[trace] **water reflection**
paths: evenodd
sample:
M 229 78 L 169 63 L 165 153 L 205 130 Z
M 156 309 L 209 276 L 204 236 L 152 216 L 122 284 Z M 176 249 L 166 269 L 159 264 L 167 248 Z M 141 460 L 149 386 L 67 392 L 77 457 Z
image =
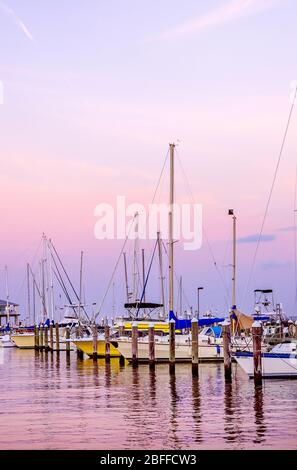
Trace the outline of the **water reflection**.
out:
M 199 381 L 198 377 L 193 377 L 192 380 L 192 411 L 193 409 L 192 415 L 194 423 L 194 438 L 195 442 L 199 443 L 203 441 L 203 438 L 201 428 L 201 405 L 200 388 Z
M 264 420 L 263 401 L 263 390 L 262 385 L 257 385 L 254 389 L 254 406 L 255 418 L 256 432 L 256 436 L 257 436 L 253 442 L 256 443 L 260 443 L 265 441 L 266 427 Z
M 178 408 L 179 396 L 177 392 L 176 383 L 176 374 L 171 372 L 169 375 L 170 397 L 170 439 L 174 443 L 174 448 L 179 449 L 181 447 L 178 435 Z
M 175 376 L 169 374 L 168 365 L 158 365 L 153 372 L 145 364 L 136 368 L 120 366 L 119 361 L 115 359 L 106 364 L 104 360 L 76 360 L 76 352 L 71 353 L 71 363 L 67 364 L 65 352 L 48 354 L 16 349 L 4 351 L 4 360 L 0 367 L 0 376 L 2 396 L 0 420 L 0 448 L 81 449 L 147 449 L 158 448 L 162 449 L 245 448 L 296 448 L 297 388 L 289 381 L 265 381 L 265 388 L 256 387 L 235 367 L 232 385 L 224 382 L 223 365 L 211 364 L 200 364 L 200 379 L 192 378 L 190 365 L 177 364 Z
M 149 394 L 151 401 L 151 405 L 153 408 L 156 404 L 156 373 L 155 369 L 149 369 Z

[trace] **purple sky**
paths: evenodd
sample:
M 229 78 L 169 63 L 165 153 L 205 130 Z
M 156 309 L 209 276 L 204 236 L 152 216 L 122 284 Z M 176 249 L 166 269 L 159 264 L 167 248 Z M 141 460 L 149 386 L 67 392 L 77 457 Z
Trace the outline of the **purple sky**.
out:
M 179 141 L 178 152 L 189 179 L 195 200 L 203 205 L 204 227 L 226 286 L 230 291 L 231 221 L 227 214 L 228 208 L 235 208 L 238 220 L 238 306 L 249 313 L 253 304 L 253 288 L 272 287 L 290 315 L 296 314 L 295 292 L 293 215 L 297 148 L 296 135 L 297 115 L 293 115 L 264 231 L 265 237 L 260 247 L 252 280 L 246 295 L 247 281 L 255 246 L 255 237 L 259 232 L 290 107 L 290 86 L 297 76 L 294 54 L 297 37 L 296 23 L 297 5 L 293 0 L 227 0 L 193 1 L 161 0 L 157 2 L 133 0 L 121 1 L 62 1 L 0 0 L 0 79 L 3 89 L 4 103 L 0 105 L 1 213 L 0 257 L 2 266 L 0 280 L 0 297 L 5 297 L 3 266 L 9 265 L 11 298 L 25 304 L 25 264 L 33 258 L 43 231 L 54 240 L 76 284 L 78 280 L 80 250 L 86 251 L 85 288 L 88 303 L 101 300 L 121 246 L 121 242 L 100 242 L 94 238 L 94 208 L 101 202 L 114 203 L 117 195 L 126 195 L 130 202 L 150 203 L 170 141 Z M 204 240 L 201 251 L 186 253 L 177 245 L 176 271 L 181 275 L 189 304 L 195 306 L 197 285 L 205 286 L 201 307 L 226 312 L 229 300 Z M 116 279 L 118 311 L 124 300 L 123 273 L 121 269 Z M 177 197 L 186 201 L 185 183 L 177 165 Z M 151 287 L 152 297 L 157 300 L 160 292 L 154 282 Z M 112 301 L 109 294 L 105 310 L 110 313 Z

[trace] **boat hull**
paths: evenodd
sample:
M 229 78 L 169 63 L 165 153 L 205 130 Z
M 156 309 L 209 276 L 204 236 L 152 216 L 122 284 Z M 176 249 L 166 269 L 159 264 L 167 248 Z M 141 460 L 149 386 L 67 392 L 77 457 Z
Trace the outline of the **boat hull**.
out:
M 11 339 L 15 344 L 18 348 L 23 349 L 34 349 L 35 347 L 35 341 L 34 334 L 26 333 L 22 334 L 17 334 L 11 335 Z
M 206 362 L 212 362 L 223 361 L 223 350 L 221 346 L 217 345 L 199 345 L 199 362 L 205 361 Z M 191 344 L 175 344 L 175 362 L 192 362 L 192 349 Z M 155 342 L 155 362 L 169 362 L 169 343 L 164 342 L 160 343 Z M 131 341 L 125 340 L 119 340 L 112 343 L 118 350 L 122 356 L 130 362 L 132 361 L 132 346 Z M 138 343 L 138 362 L 149 362 L 149 346 L 148 342 L 140 341 Z
M 3 348 L 7 348 L 16 347 L 16 344 L 12 341 L 11 340 L 9 335 L 6 335 L 0 338 L 0 347 Z
M 88 355 L 89 357 L 93 357 L 93 339 L 84 339 L 78 338 L 71 341 L 75 344 L 75 345 L 77 349 Z M 105 357 L 105 342 L 102 338 L 102 340 L 97 340 L 97 357 Z M 121 355 L 118 349 L 111 343 L 110 346 L 110 357 L 120 357 Z
M 280 354 L 276 355 L 272 353 L 262 353 L 262 378 L 297 378 L 297 356 L 290 354 Z M 235 358 L 240 367 L 241 367 L 250 378 L 254 378 L 254 368 L 253 355 L 250 353 L 240 353 L 235 355 Z

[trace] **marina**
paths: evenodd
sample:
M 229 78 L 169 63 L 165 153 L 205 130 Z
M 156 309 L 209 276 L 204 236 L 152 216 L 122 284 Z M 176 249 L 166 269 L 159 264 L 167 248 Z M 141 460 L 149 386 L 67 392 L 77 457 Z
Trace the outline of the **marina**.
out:
M 297 98 L 296 64 L 291 60 L 293 45 L 297 43 L 296 15 L 297 5 L 293 0 L 213 0 L 209 2 L 166 0 L 159 2 L 69 2 L 0 0 L 0 42 L 5 45 L 0 56 L 0 216 L 0 441 L 1 463 L 7 467 L 29 464 L 32 468 L 116 466 L 136 469 L 146 464 L 218 466 L 246 464 L 268 466 L 267 456 L 277 453 L 260 451 L 295 451 L 291 460 L 281 452 L 280 464 L 295 465 L 297 446 L 297 166 L 296 154 Z

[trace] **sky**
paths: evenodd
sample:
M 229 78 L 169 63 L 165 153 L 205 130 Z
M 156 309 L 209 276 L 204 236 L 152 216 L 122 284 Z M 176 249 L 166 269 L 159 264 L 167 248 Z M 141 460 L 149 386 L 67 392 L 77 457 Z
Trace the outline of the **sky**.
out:
M 122 246 L 122 241 L 96 240 L 94 234 L 95 219 L 94 210 L 99 203 L 115 204 L 117 195 L 125 195 L 128 201 L 146 204 L 151 201 L 170 142 L 178 143 L 177 152 L 188 181 L 177 163 L 176 172 L 176 200 L 186 201 L 189 184 L 194 201 L 202 205 L 204 235 L 201 249 L 185 253 L 181 243 L 176 243 L 176 276 L 182 276 L 185 294 L 183 308 L 196 307 L 196 287 L 204 286 L 200 308 L 226 314 L 230 305 L 232 220 L 226 212 L 233 207 L 238 221 L 238 265 L 237 306 L 247 313 L 252 313 L 254 288 L 274 288 L 276 300 L 282 302 L 288 315 L 297 315 L 296 296 L 294 225 L 294 201 L 297 147 L 296 133 L 297 109 L 293 113 L 254 269 L 250 277 L 253 257 L 291 104 L 292 84 L 297 78 L 295 51 L 297 39 L 296 21 L 297 5 L 294 0 L 224 0 L 194 1 L 162 0 L 155 2 L 145 0 L 75 1 L 0 0 L 0 94 L 4 95 L 0 109 L 0 204 L 2 227 L 0 234 L 0 298 L 5 297 L 4 265 L 8 266 L 10 299 L 21 303 L 22 312 L 26 311 L 26 262 L 36 268 L 41 236 L 44 231 L 54 242 L 76 286 L 79 280 L 80 251 L 84 250 L 84 286 L 86 301 L 100 305 Z M 114 303 L 116 312 L 124 310 L 124 273 L 121 265 L 115 281 L 115 302 L 108 293 L 103 310 L 109 316 Z M 150 299 L 159 300 L 159 283 L 156 279 L 150 286 Z M 167 181 L 164 175 L 161 198 L 167 198 Z M 151 246 L 146 243 L 147 264 Z

